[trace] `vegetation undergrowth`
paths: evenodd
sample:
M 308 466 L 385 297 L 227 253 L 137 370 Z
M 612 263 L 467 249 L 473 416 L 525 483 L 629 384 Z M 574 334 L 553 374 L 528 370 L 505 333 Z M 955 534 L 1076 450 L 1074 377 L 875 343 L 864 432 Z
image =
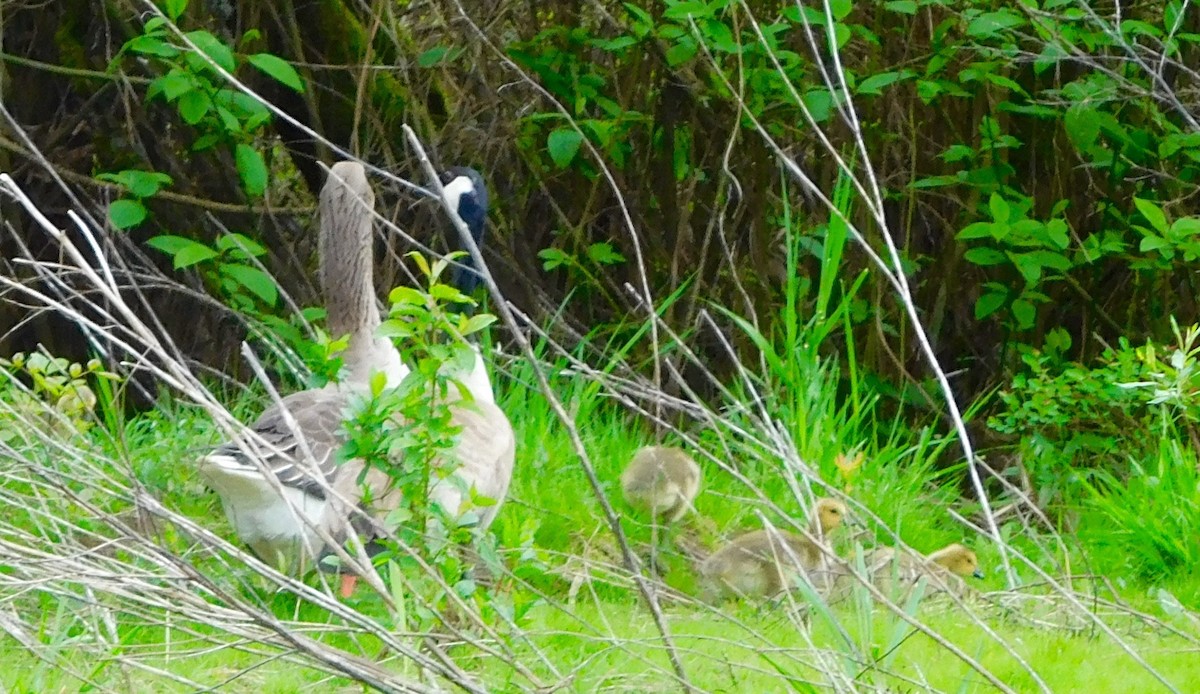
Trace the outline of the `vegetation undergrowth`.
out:
M 545 597 L 519 623 L 529 642 L 562 667 L 583 663 L 573 686 L 580 692 L 618 685 L 614 673 L 620 671 L 624 688 L 660 689 L 665 660 L 643 607 L 615 569 L 586 575 L 569 611 L 563 608 L 573 574 L 562 570 L 569 556 L 587 555 L 600 564 L 620 564 L 565 433 L 545 403 L 523 388 L 510 388 L 500 397 L 519 434 L 517 471 L 511 496 L 494 527 L 500 547 L 526 564 L 520 575 Z M 821 682 L 821 673 L 800 664 L 809 648 L 833 648 L 846 636 L 816 620 L 809 635 L 797 634 L 780 604 L 724 604 L 745 628 L 745 639 L 730 634 L 728 621 L 701 607 L 673 603 L 666 608 L 693 681 L 704 688 L 776 686 L 783 671 L 796 689 L 807 690 L 802 681 Z M 965 532 L 941 511 L 954 505 L 944 486 L 929 482 L 937 451 L 927 432 L 899 431 L 889 441 L 865 447 L 865 461 L 842 486 L 917 549 L 927 551 L 965 538 Z M 219 533 L 229 534 L 219 504 L 200 485 L 186 459 L 212 442 L 213 432 L 176 405 L 128 421 L 125 442 L 131 460 L 168 505 L 183 509 Z M 1021 645 L 1018 651 L 1056 691 L 1080 685 L 1079 665 L 1084 664 L 1096 692 L 1150 687 L 1149 674 L 1132 667 L 1124 654 L 1085 628 L 1036 626 L 994 609 L 985 617 L 994 629 Z M 242 675 L 230 685 L 236 690 L 286 691 L 332 685 L 322 673 L 275 664 L 257 665 L 254 653 L 190 648 L 188 638 L 129 615 L 117 617 L 118 648 L 128 653 L 161 647 L 164 638 L 175 644 L 156 663 L 182 676 Z M 609 402 L 595 397 L 571 404 L 585 415 L 584 442 L 608 491 L 618 498 L 616 478 L 636 447 L 652 439 Z M 870 681 L 902 684 L 899 674 L 939 690 L 986 691 L 985 683 L 961 665 L 946 666 L 944 652 L 925 637 L 905 633 L 892 655 L 891 676 Z M 758 524 L 746 510 L 753 501 L 741 484 L 702 459 L 707 484 L 696 505 L 699 514 L 712 520 L 720 537 Z M 1021 669 L 976 628 L 963 622 L 952 607 L 943 605 L 922 613 L 933 626 L 1023 689 Z M 1180 643 L 1169 634 L 1138 622 L 1117 624 L 1156 667 L 1179 683 L 1200 677 L 1196 659 L 1179 655 Z M 1159 603 L 1156 581 L 1147 579 L 1140 556 L 1122 554 L 1123 560 L 1097 562 L 1122 588 L 1120 597 L 1166 621 L 1178 620 Z M 28 666 L 6 668 L 0 680 L 11 691 L 42 691 L 76 686 L 70 674 L 42 667 L 8 639 L 0 647 L 4 662 Z M 1109 510 L 1086 504 L 1082 520 L 1084 545 L 1075 549 L 1102 558 L 1109 555 Z M 40 639 L 70 653 L 72 619 L 55 608 L 56 600 L 44 595 Z M 739 470 L 777 500 L 786 498 L 778 461 L 759 460 L 739 465 Z M 323 622 L 323 612 L 280 595 L 266 603 L 282 619 Z M 695 588 L 687 558 L 674 554 L 667 563 L 666 583 L 687 594 Z M 881 657 L 896 623 L 876 610 L 876 633 L 864 646 Z M 651 540 L 648 526 L 629 513 L 622 522 L 635 545 L 643 547 Z M 1169 586 L 1182 601 L 1200 595 L 1200 576 Z M 852 640 L 864 629 L 854 606 L 838 608 Z M 969 538 L 985 566 L 995 569 L 995 551 L 977 538 Z M 120 676 L 116 667 L 84 674 L 112 686 Z M 1001 588 L 1002 578 L 992 570 L 980 590 Z M 468 658 L 463 663 L 487 676 L 493 665 Z M 862 445 L 860 438 L 850 436 L 837 442 L 846 451 Z M 514 379 L 531 379 L 519 362 L 510 365 Z M 799 503 L 780 503 L 790 514 L 801 514 Z M 753 640 L 768 635 L 769 653 Z M 569 385 L 557 384 L 562 394 L 579 393 Z M 374 612 L 369 599 L 361 598 L 360 607 Z M 1176 444 L 1164 440 L 1163 456 Z
M 773 524 L 802 523 L 812 495 L 844 493 L 860 507 L 869 531 L 837 544 L 843 554 L 853 545 L 894 544 L 891 531 L 920 552 L 963 541 L 976 549 L 989 577 L 974 586 L 985 592 L 1005 588 L 994 546 L 956 520 L 954 512 L 970 519 L 977 509 L 954 490 L 963 469 L 943 464 L 954 442 L 929 425 L 918 427 L 882 414 L 863 379 L 848 387 L 835 359 L 821 355 L 810 323 L 765 360 L 779 366 L 752 384 L 755 391 L 787 396 L 760 400 L 760 409 L 728 410 L 719 421 L 681 431 L 714 457 L 698 455 L 706 484 L 682 533 L 693 533 L 703 552 L 742 530 L 761 527 L 760 512 Z M 497 590 L 513 596 L 517 658 L 539 654 L 555 667 L 574 668 L 579 692 L 617 685 L 611 670 L 619 661 L 626 688 L 664 688 L 666 655 L 621 565 L 622 561 L 564 429 L 543 396 L 522 384 L 535 382 L 530 363 L 506 360 L 498 400 L 515 425 L 518 460 L 509 499 L 492 529 L 502 557 L 512 571 Z M 1094 474 L 1057 502 L 1077 530 L 1064 546 L 1049 542 L 1048 530 L 1009 518 L 1001 528 L 1008 542 L 1043 567 L 1091 565 L 1105 580 L 1078 579 L 1081 594 L 1124 603 L 1184 630 L 1200 596 L 1194 540 L 1197 474 L 1186 426 L 1165 398 L 1161 380 L 1148 376 L 1122 389 L 1132 394 L 1157 382 L 1160 402 L 1145 405 L 1157 444 L 1126 447 L 1131 478 Z M 705 688 L 788 686 L 807 691 L 830 675 L 825 668 L 806 665 L 809 652 L 840 660 L 844 677 L 863 686 L 925 686 L 938 690 L 986 691 L 989 685 L 963 663 L 946 664 L 944 648 L 864 599 L 810 614 L 809 628 L 799 629 L 786 602 L 723 604 L 720 613 L 677 596 L 665 604 L 677 647 L 694 683 Z M 76 416 L 109 426 L 81 427 L 74 437 L 124 463 L 169 507 L 177 508 L 220 535 L 232 536 L 216 498 L 198 481 L 190 460 L 219 438 L 210 425 L 184 405 L 170 403 L 120 422 L 114 437 L 103 388 L 98 411 Z M 979 607 L 973 611 L 1055 690 L 1078 685 L 1078 664 L 1088 663 L 1097 692 L 1147 687 L 1153 678 L 1064 605 L 1015 602 Z M 619 501 L 618 476 L 636 448 L 655 437 L 615 402 L 558 363 L 551 365 L 553 389 L 568 405 L 606 493 L 614 500 L 635 551 L 644 551 L 651 541 L 651 527 Z M 323 673 L 256 662 L 254 653 L 181 647 L 180 637 L 143 615 L 116 615 L 113 648 L 125 653 L 154 649 L 167 638 L 176 650 L 148 660 L 183 676 L 228 672 L 238 687 L 284 691 L 330 685 Z M 1032 685 L 1018 660 L 948 603 L 932 600 L 904 607 L 1019 689 Z M 1181 683 L 1200 677 L 1195 660 L 1178 655 L 1186 643 L 1164 627 L 1114 612 L 1108 621 L 1165 676 Z M 39 666 L 9 638 L 0 648 L 6 662 L 29 662 L 29 669 L 13 668 L 0 681 L 15 691 L 74 686 L 70 672 Z M 252 579 L 239 590 L 297 626 L 330 620 L 323 610 L 285 593 L 272 595 Z M 68 654 L 76 628 L 60 597 L 42 593 L 38 640 Z M 668 552 L 662 565 L 665 595 L 697 595 L 693 557 L 681 550 Z M 763 425 L 765 415 L 790 434 L 798 458 L 784 459 Z M 462 664 L 519 688 L 511 673 L 464 652 Z M 237 567 L 195 554 L 190 557 L 202 570 L 237 575 Z M 358 595 L 350 603 L 381 620 L 387 613 L 375 597 Z M 233 403 L 233 410 L 253 416 L 261 396 L 248 392 Z M 88 679 L 139 678 L 115 667 L 84 673 Z M 188 556 L 189 539 L 181 533 L 167 533 L 163 540 Z M 1170 372 L 1186 371 L 1194 351 L 1188 342 Z M 1041 577 L 1018 566 L 1020 583 L 1037 587 Z M 48 441 L 28 441 L 15 450 L 46 449 Z M 350 644 L 356 640 L 330 633 L 330 644 Z M 744 631 L 745 638 L 731 636 L 731 622 Z M 752 393 L 735 389 L 738 398 L 753 401 Z M 760 347 L 776 341 L 753 335 Z

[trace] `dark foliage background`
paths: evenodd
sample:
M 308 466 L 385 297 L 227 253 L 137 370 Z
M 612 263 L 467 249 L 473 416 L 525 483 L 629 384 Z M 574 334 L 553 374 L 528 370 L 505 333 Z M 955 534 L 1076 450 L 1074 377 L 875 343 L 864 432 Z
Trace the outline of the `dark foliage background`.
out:
M 758 2 L 358 2 L 351 0 L 190 2 L 177 21 L 182 30 L 210 34 L 237 56 L 235 75 L 308 129 L 391 173 L 422 183 L 399 127 L 411 123 L 441 165 L 468 164 L 483 170 L 494 189 L 490 254 L 505 294 L 540 321 L 563 308 L 562 334 L 608 339 L 629 333 L 643 318 L 625 284 L 639 284 L 636 237 L 651 288 L 659 298 L 683 288 L 667 319 L 685 333 L 695 328 L 697 311 L 715 301 L 755 319 L 768 334 L 779 315 L 785 264 L 783 229 L 788 222 L 805 235 L 799 262 L 815 278 L 829 211 L 787 178 L 719 76 L 727 78 L 764 126 L 826 194 L 840 181 L 837 163 L 819 145 L 824 136 L 859 170 L 849 128 L 819 67 L 835 68 L 830 51 L 809 51 L 804 18 L 821 46 L 827 21 L 820 5 Z M 861 203 L 844 209 L 874 246 L 889 232 L 902 250 L 923 322 L 962 396 L 974 396 L 1007 379 L 1022 345 L 1053 348 L 1071 359 L 1088 360 L 1117 338 L 1166 334 L 1169 314 L 1184 323 L 1196 320 L 1191 225 L 1175 223 L 1194 211 L 1200 144 L 1195 120 L 1198 12 L 1174 2 L 1123 3 L 1120 14 L 1063 3 L 998 8 L 992 3 L 899 0 L 832 4 L 841 57 L 873 168 L 887 200 L 885 232 Z M 2 6 L 0 170 L 8 171 L 65 228 L 68 208 L 100 208 L 128 192 L 97 175 L 128 170 L 163 172 L 172 182 L 143 201 L 151 215 L 119 234 L 125 251 L 170 272 L 171 258 L 144 243 L 166 233 L 210 244 L 227 231 L 242 232 L 266 247 L 260 259 L 299 305 L 314 305 L 313 198 L 334 153 L 284 118 L 235 132 L 213 108 L 193 122 L 155 86 L 175 66 L 227 88 L 212 69 L 127 43 L 147 34 L 153 6 L 132 0 L 3 1 Z M 855 298 L 852 319 L 860 366 L 897 397 L 912 395 L 928 373 L 892 289 L 872 274 Z M 186 353 L 225 372 L 236 367 L 241 324 L 223 310 L 182 292 L 160 291 L 146 297 Z M 40 342 L 56 353 L 80 355 L 86 346 L 71 326 L 0 304 L 0 351 L 26 350 Z M 381 211 L 419 241 L 445 248 L 438 210 L 394 183 L 378 182 Z M 291 63 L 306 88 L 299 93 L 243 59 L 265 52 Z M 391 236 L 378 254 L 380 291 L 406 280 L 396 256 L 409 248 Z M 235 143 L 253 147 L 271 175 L 261 195 L 240 175 Z M 711 335 L 697 329 L 690 338 L 720 372 L 722 355 Z M 5 258 L 15 256 L 17 237 L 36 248 L 47 242 L 31 229 L 0 240 Z M 868 263 L 852 248 L 840 269 L 847 285 Z M 1135 195 L 1166 214 L 1161 231 L 1134 202 Z M 196 265 L 178 276 L 196 288 L 213 281 Z M 269 314 L 280 306 L 252 296 L 238 308 Z M 215 131 L 218 143 L 196 152 L 198 139 Z M 581 147 L 570 116 L 596 150 Z M 83 200 L 69 200 L 50 170 Z M 0 207 L 9 225 L 26 222 Z M 816 121 L 807 122 L 796 95 Z M 775 72 L 777 58 L 791 84 Z

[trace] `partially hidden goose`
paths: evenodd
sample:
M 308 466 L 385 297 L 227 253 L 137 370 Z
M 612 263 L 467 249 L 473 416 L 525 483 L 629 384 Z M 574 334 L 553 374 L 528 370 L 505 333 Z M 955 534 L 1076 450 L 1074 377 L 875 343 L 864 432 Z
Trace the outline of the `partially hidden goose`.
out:
M 250 427 L 254 434 L 241 445 L 230 440 L 200 460 L 200 471 L 220 497 L 227 515 L 239 537 L 263 560 L 297 575 L 329 549 L 315 528 L 326 531 L 339 544 L 355 531 L 368 543 L 385 533 L 382 520 L 401 500 L 386 474 L 356 459 L 340 460 L 339 452 L 345 441 L 343 422 L 350 411 L 368 396 L 371 373 L 383 370 L 392 386 L 408 372 L 392 345 L 374 334 L 380 322 L 372 281 L 371 232 L 374 196 L 361 165 L 351 162 L 336 163 L 321 194 L 320 278 L 332 334 L 351 336 L 345 355 L 346 376 L 340 383 L 290 394 L 266 410 Z M 458 464 L 453 476 L 432 484 L 429 498 L 451 514 L 459 514 L 468 489 L 497 503 L 477 509 L 479 530 L 484 530 L 492 523 L 508 490 L 513 466 L 515 441 L 510 422 L 495 403 L 489 391 L 452 404 L 452 424 L 462 429 L 456 444 L 445 456 Z M 483 182 L 475 181 L 456 198 L 458 209 L 476 202 Z M 353 579 L 343 580 L 343 596 L 353 589 Z M 483 370 L 481 357 L 475 370 Z
M 673 522 L 677 521 L 692 508 L 701 483 L 701 469 L 693 459 L 679 448 L 659 446 L 644 446 L 637 451 L 623 472 L 620 479 L 623 496 L 629 505 L 650 515 L 652 519 Z
M 483 247 L 488 198 L 486 185 L 478 171 L 469 167 L 455 166 L 438 175 L 445 197 L 449 203 L 466 225 L 477 246 Z M 479 347 L 473 340 L 470 344 L 475 353 L 474 368 L 460 379 L 475 399 L 494 403 L 494 394 Z M 451 273 L 451 283 L 463 294 L 469 297 L 475 292 L 482 280 L 469 254 L 460 258 Z M 458 306 L 453 308 L 463 311 L 467 307 Z
M 825 551 L 817 543 L 822 542 L 848 519 L 848 510 L 842 502 L 829 498 L 821 498 L 816 502 L 809 526 L 809 533 L 812 538 L 776 529 L 755 530 L 738 536 L 701 563 L 699 570 L 706 598 L 713 598 L 731 594 L 740 597 L 773 596 L 793 586 L 797 575 L 804 572 L 811 580 L 817 578 L 827 570 Z
M 877 548 L 864 555 L 865 575 L 890 599 L 903 599 L 911 592 L 922 577 L 926 578 L 925 596 L 948 591 L 960 596 L 968 592 L 968 587 L 963 579 L 969 577 L 984 578 L 975 552 L 960 544 L 954 543 L 925 556 L 902 552 L 890 547 Z M 837 578 L 835 593 L 838 598 L 846 597 L 856 580 L 842 570 Z

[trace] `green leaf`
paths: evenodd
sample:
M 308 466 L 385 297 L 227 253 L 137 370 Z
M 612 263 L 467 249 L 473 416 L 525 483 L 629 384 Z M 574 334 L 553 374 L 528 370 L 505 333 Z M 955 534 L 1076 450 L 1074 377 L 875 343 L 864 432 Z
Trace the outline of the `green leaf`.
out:
M 1065 272 L 1069 270 L 1074 266 L 1066 256 L 1056 252 L 1047 250 L 1036 250 L 1025 254 L 1024 255 L 1034 260 L 1042 266 Z
M 233 113 L 226 108 L 221 106 L 217 106 L 216 110 L 223 127 L 227 133 L 236 134 L 242 132 L 241 124 Z
M 1045 340 L 1045 345 L 1047 350 L 1061 354 L 1069 350 L 1072 344 L 1072 339 L 1069 333 L 1064 329 L 1059 327 L 1053 329 L 1047 333 Z
M 637 44 L 639 40 L 635 37 L 626 35 L 617 37 L 610 39 L 605 39 L 597 38 L 591 39 L 590 44 L 604 51 L 614 53 L 619 53 L 632 46 Z
M 110 203 L 108 215 L 109 219 L 115 228 L 123 230 L 137 226 L 144 221 L 148 213 L 144 205 L 138 200 L 121 199 Z
M 1181 240 L 1194 235 L 1200 234 L 1200 218 L 1194 217 L 1182 217 L 1175 220 L 1170 227 L 1170 232 L 1173 237 Z
M 603 265 L 611 265 L 625 262 L 626 258 L 612 247 L 612 245 L 606 242 L 591 244 L 587 250 L 587 256 L 595 263 Z
M 194 76 L 177 69 L 173 69 L 164 76 L 154 79 L 147 91 L 147 97 L 149 98 L 161 93 L 168 102 L 173 102 L 184 94 L 195 89 L 197 85 Z
M 1151 201 L 1134 197 L 1134 203 L 1138 210 L 1142 215 L 1151 225 L 1156 230 L 1162 234 L 1166 234 L 1168 230 L 1168 226 L 1165 215 L 1160 208 Z
M 942 161 L 948 163 L 952 163 L 962 161 L 972 162 L 976 156 L 976 150 L 964 144 L 952 144 L 941 153 Z
M 1163 249 L 1168 249 L 1172 246 L 1168 241 L 1154 234 L 1148 230 L 1143 230 L 1144 236 L 1139 245 L 1140 252 L 1148 252 Z M 1173 257 L 1173 253 L 1163 253 L 1167 257 Z
M 176 270 L 184 269 L 205 261 L 210 260 L 218 256 L 217 252 L 211 248 L 198 242 L 193 241 L 189 244 L 181 248 L 173 254 L 173 265 Z
M 677 67 L 691 60 L 697 53 L 698 47 L 695 41 L 689 37 L 683 37 L 668 49 L 665 54 L 668 64 L 672 67 Z
M 253 257 L 257 257 L 266 254 L 266 249 L 261 245 L 252 239 L 240 233 L 228 233 L 218 238 L 216 242 L 217 248 L 223 252 L 229 252 L 236 255 L 248 255 Z
M 988 317 L 997 311 L 1004 303 L 1007 297 L 1005 293 L 990 292 L 982 295 L 977 299 L 974 309 L 975 318 L 978 320 Z
M 883 88 L 904 79 L 911 77 L 912 73 L 909 71 L 891 71 L 870 76 L 863 80 L 859 85 L 857 91 L 860 94 L 869 94 L 880 95 Z
M 392 319 L 383 322 L 378 331 L 379 336 L 387 338 L 411 338 L 416 332 L 416 327 L 411 323 L 406 320 L 396 319 Z
M 1061 219 L 1051 219 L 1046 223 L 1045 228 L 1046 233 L 1051 242 L 1056 245 L 1059 249 L 1066 249 L 1070 243 L 1067 223 Z
M 464 336 L 472 334 L 484 329 L 497 321 L 496 316 L 489 314 L 478 314 L 465 319 L 460 325 L 459 332 Z
M 184 248 L 197 244 L 191 239 L 175 235 L 158 235 L 147 240 L 146 244 L 169 255 L 174 256 Z
M 956 185 L 962 182 L 959 177 L 951 175 L 939 175 L 918 179 L 911 183 L 909 187 L 913 189 L 920 189 L 940 187 L 952 185 Z
M 807 91 L 802 97 L 802 101 L 814 120 L 819 123 L 828 120 L 833 108 L 833 100 L 830 91 L 823 89 Z
M 274 55 L 267 53 L 258 53 L 247 57 L 248 62 L 258 69 L 274 79 L 297 92 L 304 92 L 304 87 L 299 74 L 288 62 Z
M 209 32 L 201 30 L 186 32 L 185 37 L 192 41 L 199 50 L 225 71 L 231 73 L 235 71 L 236 67 L 234 56 L 230 48 Z
M 422 277 L 431 278 L 433 275 L 427 259 L 420 251 L 411 251 L 405 255 L 417 265 Z
M 424 306 L 426 302 L 425 295 L 413 288 L 405 286 L 400 286 L 394 288 L 389 294 L 389 302 L 393 304 Z
M 134 196 L 140 198 L 150 197 L 157 193 L 163 185 L 170 185 L 173 181 L 170 176 L 159 172 L 136 170 L 124 170 L 115 174 L 100 174 L 95 177 L 99 180 L 114 182 L 124 187 Z
M 885 9 L 894 12 L 910 15 L 916 14 L 918 8 L 915 0 L 891 0 L 884 3 Z
M 274 306 L 278 299 L 278 289 L 272 277 L 256 267 L 235 263 L 221 265 L 221 271 L 232 278 L 244 287 L 264 301 L 268 305 Z
M 1101 120 L 1094 108 L 1075 106 L 1066 111 L 1064 118 L 1064 127 L 1068 136 L 1077 149 L 1086 151 L 1092 148 L 1100 134 L 1101 126 Z
M 130 50 L 137 53 L 165 58 L 177 57 L 180 53 L 178 49 L 162 40 L 156 36 L 148 35 L 143 35 L 130 40 L 127 45 Z
M 1005 10 L 984 13 L 969 22 L 966 31 L 968 35 L 977 38 L 989 38 L 1002 32 L 1025 24 L 1024 18 L 1010 11 Z
M 544 248 L 537 253 L 538 257 L 543 260 L 543 271 L 549 271 L 561 266 L 567 265 L 569 258 L 563 251 L 553 248 Z
M 573 128 L 563 126 L 550 133 L 547 142 L 549 153 L 555 164 L 560 168 L 566 168 L 574 159 L 580 147 L 582 140 L 582 135 Z
M 423 52 L 417 59 L 418 66 L 422 68 L 429 68 L 434 66 L 443 61 L 450 50 L 447 46 L 436 46 Z
M 1019 329 L 1027 329 L 1033 327 L 1036 317 L 1036 307 L 1029 301 L 1025 299 L 1019 298 L 1013 301 L 1011 309 L 1014 316 L 1017 320 Z
M 1013 254 L 1012 261 L 1029 285 L 1035 285 L 1040 281 L 1042 274 L 1042 266 L 1036 257 L 1032 257 L 1028 254 Z
M 852 0 L 830 0 L 829 3 L 830 10 L 835 20 L 839 21 L 847 17 L 853 8 L 853 4 Z
M 957 234 L 955 239 L 962 240 L 968 240 L 982 238 L 990 238 L 993 236 L 992 231 L 993 224 L 986 222 L 977 222 L 969 225 Z
M 847 25 L 840 23 L 834 25 L 835 45 L 839 48 L 843 48 L 848 42 L 852 34 L 850 29 Z
M 980 247 L 970 249 L 964 253 L 964 258 L 976 265 L 988 266 L 1000 264 L 1006 262 L 1009 258 L 1003 253 L 992 248 Z
M 165 0 L 163 9 L 165 13 L 173 22 L 177 21 L 179 17 L 187 7 L 188 0 Z
M 734 36 L 731 29 L 723 22 L 713 19 L 703 20 L 701 32 L 704 37 L 705 44 L 714 50 L 720 52 L 734 54 L 741 53 L 742 47 Z
M 645 10 L 630 2 L 622 3 L 626 10 L 635 19 L 631 28 L 636 36 L 643 37 L 654 27 L 654 18 Z
M 436 283 L 429 288 L 429 295 L 440 303 L 451 303 L 466 302 L 471 299 L 451 285 Z
M 190 125 L 195 125 L 201 121 L 208 112 L 212 105 L 210 97 L 204 92 L 199 90 L 192 90 L 183 94 L 178 101 L 177 107 L 182 118 Z
M 243 188 L 250 197 L 260 197 L 266 189 L 268 174 L 265 162 L 261 154 L 251 146 L 244 144 L 238 144 L 235 149 L 235 157 L 236 167 L 242 182 Z
M 266 107 L 251 113 L 244 123 L 244 131 L 250 133 L 254 133 L 263 126 L 271 121 L 273 115 Z
M 993 219 L 997 223 L 1005 223 L 1009 221 L 1009 216 L 1011 212 L 1008 203 L 1001 196 L 996 193 L 992 193 L 989 199 L 989 209 Z
M 200 152 L 212 148 L 221 142 L 221 138 L 213 133 L 207 133 L 197 138 L 194 142 L 191 149 L 195 152 Z
M 667 19 L 676 20 L 682 20 L 685 24 L 689 16 L 695 19 L 699 19 L 711 16 L 715 10 L 708 3 L 698 0 L 683 0 L 685 1 L 667 2 L 668 7 L 663 12 L 663 17 Z

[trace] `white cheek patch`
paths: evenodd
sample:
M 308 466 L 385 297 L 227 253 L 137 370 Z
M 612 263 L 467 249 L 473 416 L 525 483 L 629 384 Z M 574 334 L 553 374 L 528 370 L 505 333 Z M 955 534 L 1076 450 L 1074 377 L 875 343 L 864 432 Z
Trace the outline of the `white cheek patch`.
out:
M 475 190 L 474 185 L 468 177 L 459 175 L 443 187 L 445 197 L 452 208 L 457 212 L 461 197 L 465 194 L 474 194 Z

